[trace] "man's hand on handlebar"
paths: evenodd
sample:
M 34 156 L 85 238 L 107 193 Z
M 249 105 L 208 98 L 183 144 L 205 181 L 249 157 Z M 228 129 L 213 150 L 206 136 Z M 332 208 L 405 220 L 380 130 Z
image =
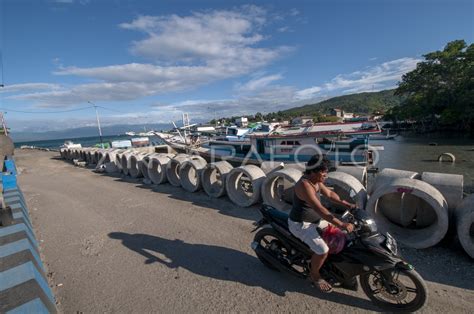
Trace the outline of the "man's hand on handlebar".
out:
M 350 223 L 343 223 L 342 228 L 346 230 L 349 234 L 350 233 L 354 230 L 354 225 Z

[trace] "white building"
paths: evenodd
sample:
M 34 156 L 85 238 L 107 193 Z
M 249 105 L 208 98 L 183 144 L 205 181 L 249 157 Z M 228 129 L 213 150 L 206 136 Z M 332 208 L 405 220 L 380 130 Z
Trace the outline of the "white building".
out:
M 248 125 L 248 118 L 244 117 L 239 118 L 235 119 L 234 123 L 238 126 L 241 127 L 247 127 Z

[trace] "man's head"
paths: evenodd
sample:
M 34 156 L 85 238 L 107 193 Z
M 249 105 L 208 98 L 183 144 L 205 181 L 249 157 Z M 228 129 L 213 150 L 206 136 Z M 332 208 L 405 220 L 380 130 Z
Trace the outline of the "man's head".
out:
M 317 154 L 312 156 L 310 160 L 307 162 L 306 167 L 304 174 L 309 177 L 310 180 L 314 182 L 323 182 L 327 177 L 328 169 L 329 171 L 330 161 L 326 157 L 322 155 Z

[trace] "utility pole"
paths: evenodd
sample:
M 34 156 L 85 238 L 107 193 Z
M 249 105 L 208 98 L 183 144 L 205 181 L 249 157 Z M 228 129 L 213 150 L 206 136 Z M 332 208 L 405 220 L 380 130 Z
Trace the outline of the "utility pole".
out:
M 97 122 L 99 134 L 101 146 L 102 149 L 104 149 L 104 146 L 102 137 L 102 133 L 100 123 L 97 107 L 95 104 L 90 101 L 87 102 L 89 103 L 94 107 L 96 115 Z

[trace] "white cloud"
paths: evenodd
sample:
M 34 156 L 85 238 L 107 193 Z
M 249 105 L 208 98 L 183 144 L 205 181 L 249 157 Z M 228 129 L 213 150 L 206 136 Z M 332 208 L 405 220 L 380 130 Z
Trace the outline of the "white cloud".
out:
M 295 8 L 294 8 L 290 10 L 290 15 L 292 16 L 296 16 L 300 14 L 300 12 Z
M 395 87 L 397 82 L 401 79 L 402 75 L 414 69 L 417 63 L 421 61 L 420 59 L 406 57 L 390 61 L 374 66 L 367 68 L 366 70 L 353 72 L 349 74 L 339 74 L 330 81 L 320 86 L 315 86 L 302 90 L 296 92 L 296 99 L 309 99 L 317 95 L 321 92 L 340 93 L 355 93 L 367 91 L 376 91 Z
M 287 47 L 263 48 L 257 46 L 266 38 L 262 33 L 262 27 L 266 22 L 267 12 L 260 7 L 249 5 L 233 10 L 197 12 L 185 17 L 175 15 L 159 16 L 141 16 L 128 23 L 119 24 L 121 28 L 143 32 L 146 35 L 144 39 L 133 42 L 131 49 L 135 54 L 149 58 L 153 62 L 148 64 L 134 63 L 88 68 L 72 67 L 60 67 L 54 74 L 61 75 L 73 75 L 95 80 L 100 82 L 79 85 L 59 91 L 24 94 L 12 96 L 11 99 L 31 100 L 43 106 L 66 106 L 83 102 L 87 100 L 96 101 L 118 101 L 135 99 L 152 95 L 192 89 L 205 84 L 250 73 L 269 64 L 293 48 Z
M 299 100 L 311 99 L 312 98 L 316 96 L 322 89 L 321 87 L 316 86 L 314 87 L 313 87 L 297 91 L 295 94 L 295 98 Z
M 0 93 L 7 93 L 24 92 L 28 92 L 42 90 L 55 90 L 60 89 L 60 85 L 56 84 L 46 83 L 25 83 L 21 84 L 6 85 L 2 88 L 0 88 Z
M 275 81 L 280 80 L 284 77 L 283 76 L 279 74 L 274 74 L 276 75 L 271 75 L 255 78 L 242 85 L 237 86 L 237 90 L 240 92 L 252 92 L 263 89 Z

